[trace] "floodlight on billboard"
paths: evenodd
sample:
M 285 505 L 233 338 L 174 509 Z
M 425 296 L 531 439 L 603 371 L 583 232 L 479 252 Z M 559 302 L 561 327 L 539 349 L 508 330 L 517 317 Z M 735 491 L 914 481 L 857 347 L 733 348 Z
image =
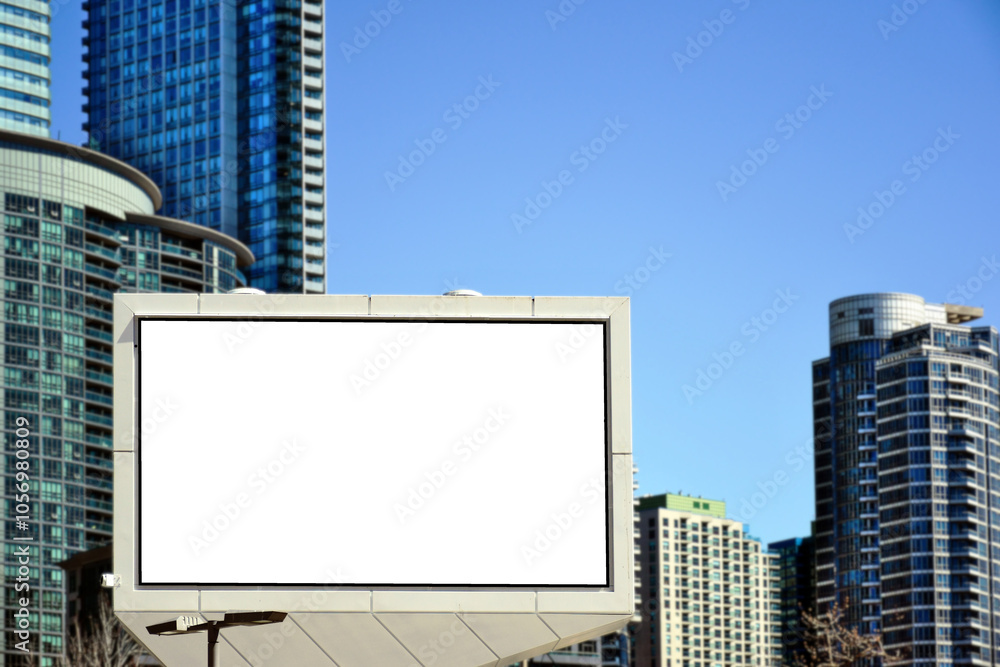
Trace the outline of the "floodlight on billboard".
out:
M 115 302 L 115 535 L 116 613 L 167 664 L 184 664 L 201 646 L 140 635 L 140 628 L 195 613 L 210 622 L 236 610 L 274 609 L 290 614 L 273 641 L 235 627 L 219 640 L 223 664 L 274 664 L 498 665 L 622 627 L 633 612 L 632 489 L 627 298 L 317 296 L 117 294 Z

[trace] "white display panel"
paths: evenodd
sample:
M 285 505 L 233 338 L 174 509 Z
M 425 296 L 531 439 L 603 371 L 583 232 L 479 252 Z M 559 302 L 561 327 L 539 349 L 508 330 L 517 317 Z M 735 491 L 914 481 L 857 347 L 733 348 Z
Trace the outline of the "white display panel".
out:
M 139 342 L 139 567 L 141 584 L 275 585 L 604 586 L 608 585 L 606 358 L 603 325 L 574 322 L 268 320 L 252 321 L 206 319 L 140 319 Z

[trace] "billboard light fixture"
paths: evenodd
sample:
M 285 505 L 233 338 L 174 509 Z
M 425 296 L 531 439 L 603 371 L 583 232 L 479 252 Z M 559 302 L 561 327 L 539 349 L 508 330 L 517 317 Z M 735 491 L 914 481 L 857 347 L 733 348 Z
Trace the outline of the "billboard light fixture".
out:
M 286 616 L 286 612 L 266 611 L 255 611 L 253 612 L 242 612 L 226 613 L 221 621 L 216 620 L 202 622 L 199 618 L 192 616 L 181 616 L 171 621 L 147 626 L 147 631 L 151 634 L 161 636 L 168 636 L 192 634 L 208 630 L 208 667 L 215 667 L 217 660 L 217 649 L 219 634 L 223 628 L 262 625 L 282 622 Z

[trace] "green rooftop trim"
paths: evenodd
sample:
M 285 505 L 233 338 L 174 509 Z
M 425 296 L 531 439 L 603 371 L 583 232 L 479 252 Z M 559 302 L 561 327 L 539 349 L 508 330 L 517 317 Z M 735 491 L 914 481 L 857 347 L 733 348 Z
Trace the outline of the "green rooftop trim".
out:
M 659 495 L 640 497 L 638 507 L 639 511 L 656 508 L 690 512 L 722 519 L 726 518 L 726 506 L 725 501 L 697 498 L 674 494 L 663 494 Z

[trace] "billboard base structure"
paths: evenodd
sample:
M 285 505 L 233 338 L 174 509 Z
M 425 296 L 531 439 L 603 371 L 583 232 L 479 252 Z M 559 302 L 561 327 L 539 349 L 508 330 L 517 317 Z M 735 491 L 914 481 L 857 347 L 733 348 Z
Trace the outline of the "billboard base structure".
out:
M 621 298 L 224 295 L 138 294 L 115 297 L 115 576 L 114 607 L 119 620 L 167 666 L 203 664 L 204 636 L 148 636 L 146 627 L 192 616 L 209 623 L 234 612 L 269 610 L 288 614 L 283 624 L 227 628 L 218 639 L 219 665 L 456 666 L 509 664 L 621 629 L 634 617 L 634 572 L 628 299 Z
M 228 628 L 219 634 L 217 666 L 296 665 L 354 667 L 406 667 L 423 665 L 441 667 L 502 667 L 618 630 L 627 623 L 632 615 L 496 613 L 338 613 L 305 612 L 289 614 L 283 624 L 270 628 Z M 144 627 L 152 621 L 162 622 L 170 612 L 119 612 L 118 617 L 164 665 L 202 665 L 205 660 L 205 639 L 203 635 L 171 636 L 149 636 Z M 221 620 L 223 613 L 205 613 L 200 618 Z

